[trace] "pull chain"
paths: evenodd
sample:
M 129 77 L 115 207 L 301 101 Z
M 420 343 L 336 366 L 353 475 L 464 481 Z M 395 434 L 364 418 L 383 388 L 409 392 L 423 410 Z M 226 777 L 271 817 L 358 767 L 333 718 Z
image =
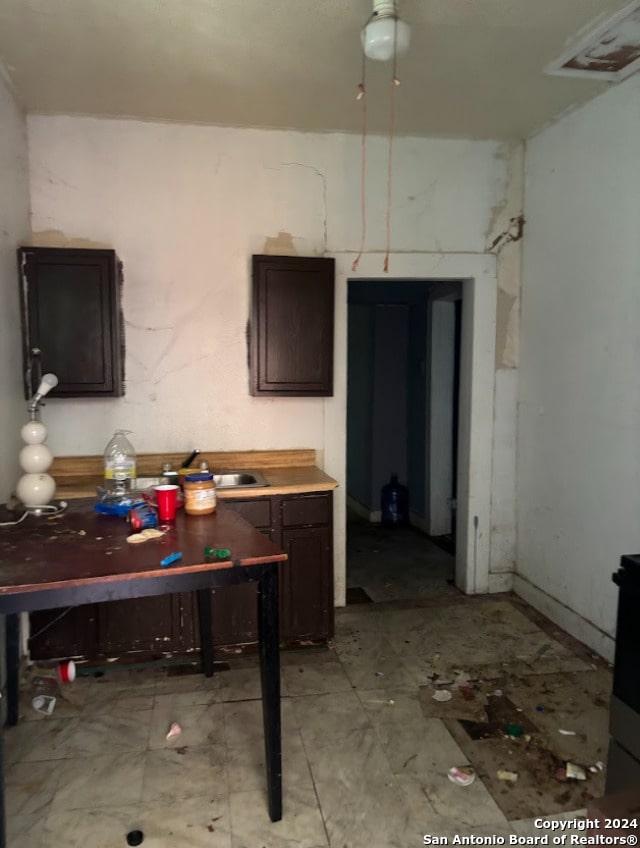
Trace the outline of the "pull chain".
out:
M 363 51 L 361 82 L 358 87 L 357 100 L 362 101 L 361 118 L 361 230 L 361 238 L 359 252 L 352 265 L 353 273 L 357 270 L 364 249 L 366 234 L 366 146 L 367 124 L 367 109 L 365 80 L 366 66 L 365 56 Z
M 386 274 L 389 270 L 389 262 L 391 231 L 391 204 L 392 182 L 392 156 L 393 150 L 395 107 L 395 90 L 400 84 L 397 74 L 397 18 L 394 24 L 394 46 L 390 98 L 389 127 L 388 162 L 387 175 L 387 199 L 386 222 L 386 248 L 383 269 Z

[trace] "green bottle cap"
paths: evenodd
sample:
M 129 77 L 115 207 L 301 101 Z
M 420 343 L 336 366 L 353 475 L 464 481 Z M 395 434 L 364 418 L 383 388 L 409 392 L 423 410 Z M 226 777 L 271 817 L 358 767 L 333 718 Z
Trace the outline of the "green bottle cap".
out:
M 231 553 L 229 549 L 219 548 L 214 548 L 209 546 L 204 549 L 204 555 L 209 561 L 213 560 L 214 561 L 216 560 L 223 561 L 231 558 Z

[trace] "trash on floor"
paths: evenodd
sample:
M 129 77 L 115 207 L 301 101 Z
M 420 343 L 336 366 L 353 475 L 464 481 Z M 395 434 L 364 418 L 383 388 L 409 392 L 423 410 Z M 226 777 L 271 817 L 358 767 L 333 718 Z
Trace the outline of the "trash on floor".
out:
M 459 687 L 454 685 L 451 689 L 435 689 L 430 686 L 419 686 L 419 698 L 424 718 L 438 718 L 446 720 L 465 720 L 486 723 L 487 719 L 486 709 L 487 697 L 479 690 L 475 689 L 473 698 L 469 699 L 466 688 Z
M 55 708 L 57 701 L 56 697 L 45 695 L 38 695 L 32 699 L 32 706 L 35 711 L 48 716 L 52 714 Z
M 126 836 L 127 845 L 132 846 L 137 846 L 141 845 L 144 839 L 144 833 L 140 830 L 131 830 Z
M 512 771 L 501 769 L 496 772 L 497 779 L 504 781 L 514 783 L 518 780 L 518 774 Z
M 468 786 L 474 782 L 476 775 L 475 770 L 469 766 L 463 766 L 459 767 L 453 767 L 449 769 L 448 774 L 449 780 L 458 785 L 463 786 Z
M 550 650 L 552 646 L 550 643 L 546 643 L 537 651 L 535 656 L 532 661 L 532 663 L 535 662 L 543 656 L 546 652 Z
M 506 736 L 513 738 L 519 738 L 523 736 L 523 728 L 520 724 L 514 723 L 509 723 L 506 727 Z
M 605 763 L 601 761 L 597 761 L 595 764 L 589 767 L 589 771 L 593 773 L 597 773 L 603 771 L 605 767 Z
M 435 701 L 443 703 L 452 700 L 452 693 L 448 690 L 444 689 L 435 691 L 432 697 Z
M 475 688 L 471 683 L 467 683 L 460 686 L 459 690 L 464 700 L 470 701 L 475 699 Z
M 566 775 L 567 779 L 586 780 L 586 774 L 584 770 L 581 766 L 568 762 L 567 761 L 566 768 Z
M 575 736 L 577 735 L 575 731 L 571 731 L 563 729 L 559 729 L 558 731 L 561 735 L 568 736 Z
M 182 732 L 182 730 L 179 724 L 175 722 L 173 722 L 170 727 L 168 732 L 166 735 L 166 739 L 167 741 L 173 738 L 180 736 Z

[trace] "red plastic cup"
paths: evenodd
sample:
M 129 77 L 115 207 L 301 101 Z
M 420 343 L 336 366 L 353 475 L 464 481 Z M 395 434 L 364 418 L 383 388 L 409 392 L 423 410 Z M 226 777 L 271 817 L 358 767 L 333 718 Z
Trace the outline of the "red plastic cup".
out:
M 177 504 L 177 496 L 179 487 L 176 485 L 168 484 L 155 487 L 156 500 L 158 511 L 158 518 L 161 523 L 166 522 L 174 521 L 176 516 Z
M 76 667 L 73 659 L 65 662 L 60 663 L 58 667 L 58 674 L 59 678 L 62 683 L 73 682 L 76 676 Z

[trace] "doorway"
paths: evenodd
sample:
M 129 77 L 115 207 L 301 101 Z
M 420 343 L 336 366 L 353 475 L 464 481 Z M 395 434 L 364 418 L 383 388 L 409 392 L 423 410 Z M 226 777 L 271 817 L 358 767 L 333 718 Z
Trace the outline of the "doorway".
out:
M 462 281 L 357 279 L 348 281 L 347 422 L 347 599 L 380 601 L 413 598 L 454 591 L 458 437 L 462 315 Z M 393 474 L 408 489 L 409 503 L 406 527 L 384 525 L 380 502 L 382 488 Z

